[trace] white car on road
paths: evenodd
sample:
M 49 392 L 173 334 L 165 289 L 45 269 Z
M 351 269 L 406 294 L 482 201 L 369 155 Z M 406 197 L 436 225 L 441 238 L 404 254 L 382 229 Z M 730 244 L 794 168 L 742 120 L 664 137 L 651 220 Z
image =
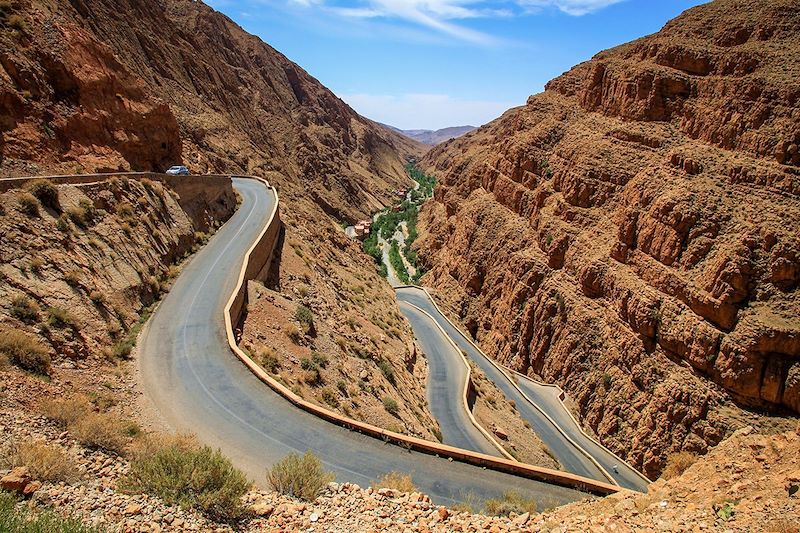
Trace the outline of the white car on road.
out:
M 166 174 L 173 175 L 189 175 L 190 173 L 187 167 L 178 165 L 179 166 L 173 166 L 169 168 L 166 172 Z

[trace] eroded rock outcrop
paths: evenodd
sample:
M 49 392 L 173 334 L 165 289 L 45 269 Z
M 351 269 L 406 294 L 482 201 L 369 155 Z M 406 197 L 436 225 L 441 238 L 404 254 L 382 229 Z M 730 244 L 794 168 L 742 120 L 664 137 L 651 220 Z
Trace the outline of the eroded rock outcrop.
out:
M 800 11 L 796 3 L 720 0 L 685 12 L 658 33 L 602 53 L 549 83 L 545 92 L 475 132 L 434 149 L 422 163 L 441 180 L 433 201 L 423 211 L 419 256 L 432 270 L 423 281 L 434 288 L 489 353 L 517 369 L 561 383 L 578 401 L 585 421 L 615 450 L 656 476 L 670 451 L 704 452 L 753 414 L 740 408 L 797 413 L 800 366 L 800 275 L 800 161 L 795 156 L 799 139 Z

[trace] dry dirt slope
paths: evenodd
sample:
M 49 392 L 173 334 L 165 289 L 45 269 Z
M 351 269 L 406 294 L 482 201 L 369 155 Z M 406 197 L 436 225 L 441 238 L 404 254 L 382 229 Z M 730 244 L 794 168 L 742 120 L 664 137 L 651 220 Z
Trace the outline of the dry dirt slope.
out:
M 285 370 L 300 364 L 294 352 L 309 356 L 311 349 L 328 354 L 333 369 L 349 360 L 375 374 L 370 385 L 355 372 L 314 382 L 307 395 L 324 404 L 339 404 L 364 393 L 353 415 L 433 438 L 435 424 L 425 407 L 423 358 L 415 367 L 409 347 L 410 331 L 395 305 L 391 289 L 377 277 L 373 263 L 343 232 L 339 222 L 363 217 L 394 200 L 393 190 L 409 184 L 404 168 L 406 156 L 421 154 L 421 145 L 360 116 L 296 64 L 203 3 L 184 0 L 154 1 L 15 0 L 0 7 L 0 116 L 0 173 L 32 175 L 44 172 L 75 172 L 122 169 L 155 170 L 183 160 L 195 172 L 249 173 L 265 177 L 280 190 L 282 218 L 286 226 L 281 259 L 267 283 L 278 299 L 288 303 L 284 314 L 261 321 L 264 300 L 254 299 L 246 331 L 253 334 L 253 351 L 269 347 L 262 340 L 269 335 Z M 320 333 L 293 342 L 281 331 L 292 323 L 299 304 L 308 307 L 320 326 Z M 383 408 L 382 397 L 386 395 L 400 402 L 400 416 L 394 417 Z M 295 292 L 298 287 L 308 290 L 302 297 Z
M 579 403 L 582 416 L 610 447 L 653 476 L 659 473 L 670 451 L 703 452 L 760 410 L 795 415 L 800 409 L 800 152 L 800 52 L 800 7 L 792 1 L 719 0 L 687 11 L 658 33 L 601 53 L 547 84 L 546 91 L 477 131 L 433 149 L 422 162 L 440 181 L 435 200 L 423 211 L 419 253 L 431 271 L 423 281 L 437 290 L 488 352 L 516 369 L 561 383 Z M 783 425 L 780 419 L 766 419 L 764 425 Z

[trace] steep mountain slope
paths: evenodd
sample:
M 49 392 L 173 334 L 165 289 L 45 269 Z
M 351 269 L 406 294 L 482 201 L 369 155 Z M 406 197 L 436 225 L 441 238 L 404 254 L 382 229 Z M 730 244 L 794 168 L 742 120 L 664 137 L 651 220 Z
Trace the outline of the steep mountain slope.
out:
M 4 23 L 1 79 L 3 125 L 3 173 L 33 173 L 40 169 L 68 171 L 114 169 L 157 170 L 182 160 L 196 171 L 267 173 L 274 170 L 287 177 L 286 185 L 299 191 L 306 187 L 314 198 L 337 216 L 357 216 L 365 208 L 375 207 L 383 191 L 405 182 L 402 155 L 421 152 L 416 144 L 361 117 L 299 67 L 254 36 L 249 35 L 223 15 L 198 2 L 184 0 L 133 2 L 44 0 L 18 1 L 1 13 Z M 20 27 L 9 27 L 9 19 Z
M 681 450 L 703 453 L 746 420 L 766 426 L 786 426 L 781 419 L 756 416 L 757 412 L 800 413 L 800 152 L 800 7 L 793 1 L 718 0 L 686 12 L 655 34 L 601 53 L 550 82 L 543 93 L 478 130 L 433 149 L 421 164 L 440 179 L 435 200 L 422 212 L 419 256 L 431 270 L 422 282 L 435 287 L 485 349 L 507 365 L 561 383 L 578 402 L 583 419 L 614 449 L 652 476 L 659 473 L 669 453 Z
M 286 234 L 282 240 L 284 261 L 271 273 L 268 285 L 283 301 L 292 301 L 291 314 L 269 318 L 294 324 L 294 309 L 304 304 L 319 322 L 320 332 L 313 347 L 331 357 L 331 363 L 350 357 L 354 347 L 366 353 L 375 345 L 387 370 L 395 369 L 399 377 L 389 391 L 397 398 L 413 398 L 407 410 L 424 412 L 425 371 L 414 372 L 405 364 L 413 356 L 410 331 L 400 315 L 389 286 L 378 278 L 372 260 L 344 235 L 340 222 L 361 219 L 394 200 L 395 190 L 411 183 L 404 168 L 407 156 L 421 156 L 424 146 L 362 117 L 294 63 L 205 4 L 189 0 L 14 0 L 0 4 L 0 175 L 26 175 L 120 170 L 160 170 L 183 161 L 196 173 L 245 173 L 263 176 L 279 189 Z M 272 332 L 259 319 L 262 301 L 253 301 L 253 319 L 242 328 L 258 338 Z M 428 413 L 405 424 L 416 434 L 433 435 L 423 427 L 436 427 Z M 363 382 L 357 374 L 345 376 L 355 386 Z M 348 299 L 339 296 L 350 289 L 360 292 Z M 353 343 L 339 349 L 339 337 Z M 291 354 L 283 350 L 276 357 L 289 359 Z M 24 256 L 33 253 L 24 247 L 17 251 Z M 303 284 L 303 295 L 292 292 Z

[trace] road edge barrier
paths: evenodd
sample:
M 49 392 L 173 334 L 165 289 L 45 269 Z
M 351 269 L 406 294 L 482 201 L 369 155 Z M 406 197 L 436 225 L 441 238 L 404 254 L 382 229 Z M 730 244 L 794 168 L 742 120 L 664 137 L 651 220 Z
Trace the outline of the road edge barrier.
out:
M 559 391 L 558 400 L 562 407 L 573 421 L 578 429 L 585 437 L 604 449 L 615 458 L 627 466 L 648 484 L 653 482 L 628 462 L 620 457 L 592 436 L 587 433 L 563 401 L 566 394 L 559 385 L 541 382 L 505 366 L 495 361 L 490 357 L 443 312 L 432 295 L 426 287 L 414 285 L 409 285 L 395 288 L 415 288 L 423 291 L 428 297 L 440 314 L 479 352 L 492 364 L 507 376 L 516 389 L 538 410 L 553 423 L 556 428 L 594 463 L 614 484 L 618 484 L 608 472 L 581 446 L 574 442 L 555 421 L 540 408 L 536 404 L 519 386 L 509 373 L 522 377 L 542 386 L 553 388 Z
M 440 330 L 451 346 L 458 354 L 466 369 L 466 374 L 462 397 L 463 406 L 472 425 L 507 459 L 513 461 L 518 462 L 494 437 L 490 432 L 479 423 L 470 409 L 469 404 L 468 396 L 470 388 L 474 388 L 471 378 L 472 370 L 466 358 L 458 347 L 442 327 L 435 320 L 428 312 L 409 302 L 403 302 L 429 318 L 436 326 Z
M 279 199 L 277 191 L 264 179 L 251 176 L 238 176 L 243 178 L 252 179 L 262 182 L 275 195 L 275 205 L 262 231 L 245 255 L 236 286 L 223 312 L 229 345 L 235 356 L 261 381 L 296 406 L 313 415 L 340 426 L 405 448 L 462 462 L 510 474 L 537 480 L 603 496 L 615 493 L 621 490 L 618 486 L 559 471 L 531 465 L 470 451 L 393 432 L 364 422 L 358 421 L 304 400 L 276 380 L 257 364 L 238 346 L 233 329 L 234 318 L 231 312 L 238 299 L 242 304 L 236 315 L 237 323 L 244 309 L 244 299 L 246 295 L 246 282 L 253 278 L 248 277 L 248 272 L 258 273 L 264 265 L 250 266 L 250 259 L 255 249 L 264 242 L 264 237 L 277 221 L 276 229 L 280 227 L 280 220 L 278 216 Z M 267 256 L 266 262 L 272 258 Z M 275 243 L 270 244 L 271 249 Z

